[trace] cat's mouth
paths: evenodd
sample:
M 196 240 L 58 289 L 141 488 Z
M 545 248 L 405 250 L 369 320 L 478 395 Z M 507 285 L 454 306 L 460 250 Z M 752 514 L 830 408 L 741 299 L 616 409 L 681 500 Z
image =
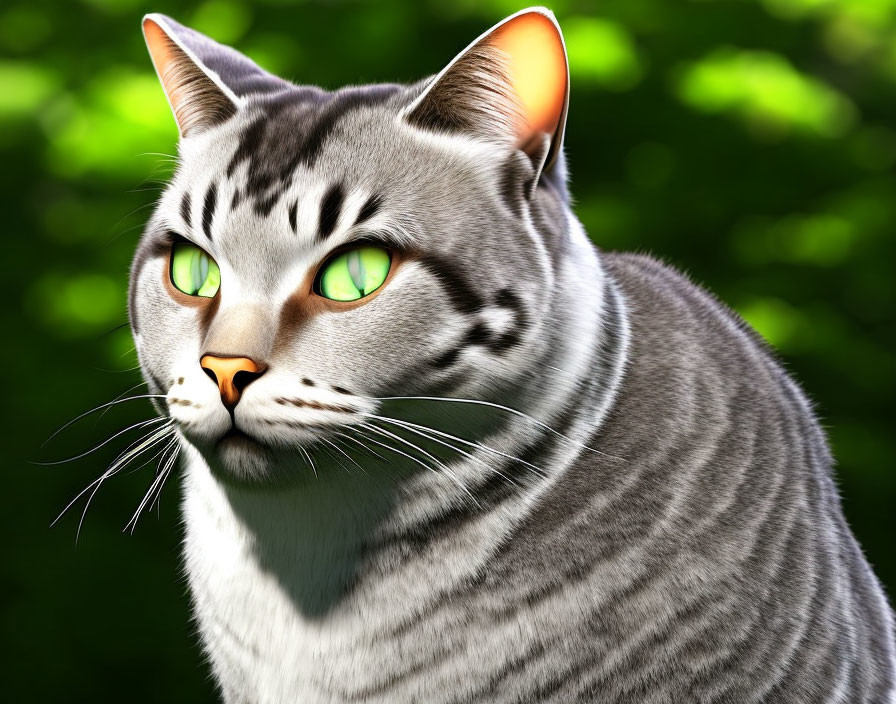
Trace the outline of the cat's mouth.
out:
M 255 449 L 260 449 L 268 447 L 261 440 L 239 428 L 234 423 L 226 433 L 216 442 L 216 446 L 220 447 L 226 445 L 238 445 L 251 446 Z
M 263 477 L 267 467 L 272 458 L 272 447 L 262 439 L 247 431 L 240 428 L 234 422 L 224 435 L 219 438 L 214 445 L 215 464 L 225 472 L 227 476 L 245 479 Z

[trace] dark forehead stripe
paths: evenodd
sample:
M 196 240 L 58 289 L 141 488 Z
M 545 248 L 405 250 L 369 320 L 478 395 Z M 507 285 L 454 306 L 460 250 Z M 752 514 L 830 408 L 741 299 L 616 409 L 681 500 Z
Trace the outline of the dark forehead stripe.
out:
M 330 187 L 322 200 L 319 221 L 319 230 L 318 235 L 320 239 L 324 239 L 330 236 L 334 230 L 340 216 L 344 199 L 344 191 L 341 183 L 337 182 Z
M 180 214 L 184 222 L 187 229 L 191 229 L 191 198 L 189 192 L 185 192 L 182 198 L 180 206 Z
M 227 174 L 230 178 L 243 163 L 248 165 L 244 186 L 245 195 L 255 201 L 256 213 L 268 215 L 284 193 L 296 168 L 301 165 L 314 167 L 325 143 L 345 115 L 362 107 L 382 104 L 407 88 L 396 85 L 375 85 L 358 88 L 349 88 L 330 93 L 314 88 L 296 88 L 258 101 L 256 107 L 261 109 L 261 115 L 243 130 L 237 147 L 228 165 Z
M 288 218 L 290 227 L 293 234 L 296 234 L 296 228 L 297 224 L 296 220 L 297 216 L 297 201 L 293 201 L 289 208 L 288 213 Z
M 358 225 L 370 219 L 379 211 L 382 204 L 382 197 L 378 194 L 374 194 L 368 198 L 360 210 L 354 224 Z
M 278 192 L 274 192 L 266 198 L 260 200 L 256 199 L 254 206 L 254 210 L 256 214 L 263 216 L 268 216 L 279 200 L 281 194 Z
M 332 94 L 332 98 L 325 105 L 324 111 L 320 114 L 314 127 L 306 137 L 303 151 L 297 155 L 297 164 L 303 164 L 310 167 L 314 165 L 321 151 L 323 145 L 334 129 L 339 121 L 345 114 L 363 107 L 381 104 L 401 90 L 401 86 L 386 84 L 344 89 Z
M 211 226 L 215 210 L 217 199 L 217 184 L 213 181 L 207 190 L 203 205 L 202 218 L 202 228 L 204 233 L 210 240 L 212 239 Z

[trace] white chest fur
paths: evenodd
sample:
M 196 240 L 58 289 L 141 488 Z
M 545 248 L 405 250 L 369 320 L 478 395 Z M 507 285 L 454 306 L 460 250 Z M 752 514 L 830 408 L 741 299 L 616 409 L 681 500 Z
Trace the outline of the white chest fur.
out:
M 400 637 L 389 635 L 396 625 L 432 600 L 433 595 L 463 580 L 488 560 L 497 538 L 508 529 L 509 512 L 496 513 L 472 524 L 451 543 L 430 554 L 417 555 L 399 570 L 386 571 L 353 584 L 348 596 L 343 588 L 357 567 L 356 548 L 383 512 L 390 509 L 390 499 L 356 474 L 345 481 L 313 482 L 295 490 L 234 490 L 221 485 L 196 453 L 187 447 L 186 486 L 184 510 L 187 530 L 185 558 L 200 634 L 227 703 L 343 702 L 353 694 L 370 690 L 393 674 L 436 659 L 445 641 L 468 637 L 468 633 L 441 632 L 442 640 L 426 633 L 407 633 Z M 442 686 L 435 671 L 424 683 L 413 683 L 403 696 L 432 698 L 417 687 Z
M 314 693 L 327 677 L 359 665 L 355 646 L 376 620 L 363 613 L 348 613 L 329 602 L 352 567 L 352 551 L 379 502 L 354 502 L 350 508 L 345 500 L 345 487 L 331 482 L 317 482 L 310 491 L 262 491 L 228 489 L 215 479 L 197 453 L 188 450 L 184 512 L 187 526 L 185 560 L 201 636 L 227 701 L 275 702 L 320 700 Z

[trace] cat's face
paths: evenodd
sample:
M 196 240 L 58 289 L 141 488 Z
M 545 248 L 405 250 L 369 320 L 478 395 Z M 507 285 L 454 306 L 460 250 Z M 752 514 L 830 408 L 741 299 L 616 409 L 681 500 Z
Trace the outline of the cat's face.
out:
M 415 86 L 373 86 L 330 93 L 294 87 L 263 73 L 244 58 L 158 15 L 145 24 L 149 46 L 182 132 L 179 165 L 146 230 L 131 271 L 131 320 L 143 374 L 182 434 L 220 474 L 242 479 L 265 479 L 300 466 L 303 449 L 365 421 L 385 397 L 444 395 L 492 397 L 521 382 L 529 361 L 543 353 L 543 322 L 553 287 L 553 254 L 534 228 L 528 202 L 535 197 L 562 197 L 541 172 L 544 162 L 554 163 L 566 100 L 565 68 L 549 128 L 531 128 L 537 115 L 515 123 L 526 102 L 510 91 L 508 61 L 485 51 L 483 42 L 509 37 L 513 20 L 469 49 L 435 80 Z M 541 33 L 554 54 L 560 41 L 552 19 L 537 12 L 526 31 Z M 488 58 L 496 59 L 494 85 L 470 85 L 485 81 Z

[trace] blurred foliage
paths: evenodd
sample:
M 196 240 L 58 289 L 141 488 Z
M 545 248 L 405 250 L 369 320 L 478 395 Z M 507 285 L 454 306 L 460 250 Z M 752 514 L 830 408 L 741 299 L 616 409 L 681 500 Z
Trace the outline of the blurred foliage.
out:
M 4 163 L 0 193 L 7 246 L 2 261 L 7 453 L 2 527 L 8 543 L 3 562 L 4 691 L 9 701 L 213 701 L 214 695 L 188 619 L 188 603 L 179 569 L 176 485 L 167 487 L 155 520 L 144 520 L 133 536 L 119 532 L 145 490 L 151 469 L 114 479 L 97 494 L 75 547 L 81 503 L 52 531 L 49 522 L 114 456 L 112 446 L 74 464 L 46 467 L 28 463 L 80 453 L 112 432 L 149 416 L 147 401 L 124 403 L 102 417 L 83 420 L 42 448 L 53 429 L 85 409 L 141 387 L 126 322 L 125 296 L 128 262 L 148 209 L 172 167 L 177 134 L 143 46 L 138 20 L 146 10 L 161 11 L 235 46 L 269 69 L 297 82 L 325 85 L 414 79 L 435 72 L 481 31 L 522 5 L 504 0 L 392 2 L 208 0 L 204 2 L 110 0 L 46 3 L 9 0 L 0 7 L 0 137 Z M 892 527 L 896 479 L 896 440 L 893 433 L 896 186 L 896 0 L 605 0 L 594 2 L 559 0 L 552 5 L 567 32 L 573 84 L 567 144 L 577 211 L 599 247 L 653 252 L 687 271 L 742 313 L 774 346 L 814 400 L 831 440 L 846 513 L 873 564 L 892 592 L 896 582 Z

